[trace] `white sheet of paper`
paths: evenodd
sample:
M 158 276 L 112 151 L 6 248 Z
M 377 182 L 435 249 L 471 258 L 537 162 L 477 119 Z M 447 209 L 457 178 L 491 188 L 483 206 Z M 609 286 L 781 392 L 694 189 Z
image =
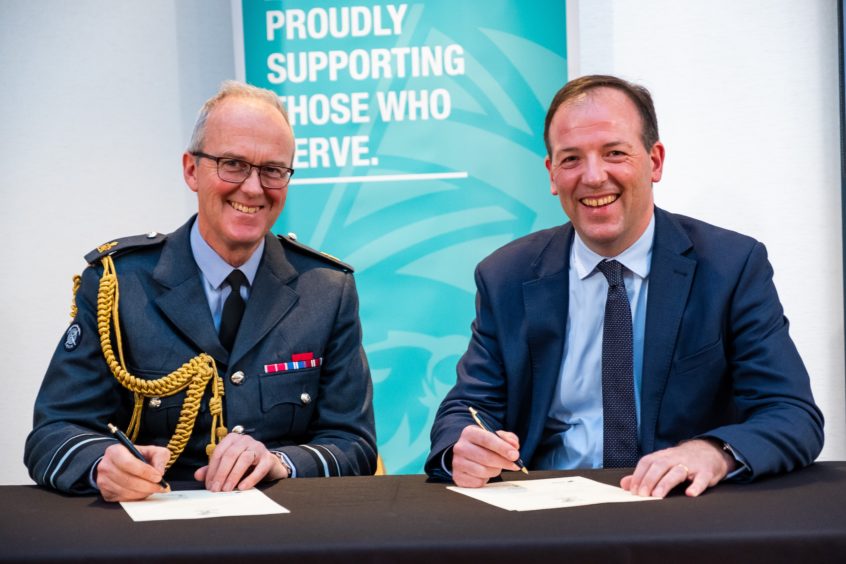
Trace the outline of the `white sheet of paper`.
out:
M 448 489 L 498 507 L 513 511 L 523 511 L 560 508 L 606 503 L 649 501 L 660 499 L 655 497 L 643 497 L 637 496 L 617 487 L 601 483 L 579 476 L 546 479 L 496 482 L 488 484 L 481 488 L 463 488 L 449 485 Z
M 196 490 L 174 491 L 168 493 L 154 494 L 143 501 L 121 502 L 122 507 L 134 521 L 172 520 L 181 519 L 197 519 L 228 516 L 260 515 L 290 513 L 287 509 L 278 504 L 257 489 L 253 489 L 244 491 L 220 492 L 211 492 L 207 490 Z

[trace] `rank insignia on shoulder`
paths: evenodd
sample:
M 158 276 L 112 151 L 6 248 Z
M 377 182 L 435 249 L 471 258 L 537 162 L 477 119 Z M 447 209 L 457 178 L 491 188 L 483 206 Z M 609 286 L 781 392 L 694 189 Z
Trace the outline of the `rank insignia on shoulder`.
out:
M 126 237 L 110 241 L 100 245 L 90 252 L 85 255 L 85 259 L 89 264 L 93 264 L 107 255 L 116 255 L 132 249 L 161 244 L 168 236 L 164 234 L 152 231 L 144 234 Z
M 285 235 L 280 234 L 276 236 L 283 245 L 302 252 L 303 253 L 322 260 L 328 263 L 340 268 L 345 271 L 350 272 L 354 272 L 354 268 L 350 265 L 331 255 L 310 247 L 298 241 L 295 233 L 289 233 Z
M 113 242 L 106 243 L 100 246 L 98 246 L 96 250 L 101 253 L 111 250 L 114 247 L 118 245 L 118 241 L 111 241 Z
M 81 340 L 82 334 L 82 328 L 78 323 L 74 323 L 67 329 L 63 345 L 65 350 L 69 352 L 75 350 L 78 346 Z

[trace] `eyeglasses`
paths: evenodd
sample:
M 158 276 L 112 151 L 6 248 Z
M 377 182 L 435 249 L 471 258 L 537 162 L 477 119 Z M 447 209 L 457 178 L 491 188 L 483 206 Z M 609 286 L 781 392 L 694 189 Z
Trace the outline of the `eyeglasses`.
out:
M 193 156 L 216 161 L 218 177 L 225 182 L 236 183 L 241 183 L 247 180 L 251 175 L 253 168 L 257 169 L 261 186 L 265 189 L 276 190 L 285 188 L 294 172 L 292 168 L 276 165 L 256 165 L 243 160 L 230 157 L 213 156 L 202 152 L 190 152 Z

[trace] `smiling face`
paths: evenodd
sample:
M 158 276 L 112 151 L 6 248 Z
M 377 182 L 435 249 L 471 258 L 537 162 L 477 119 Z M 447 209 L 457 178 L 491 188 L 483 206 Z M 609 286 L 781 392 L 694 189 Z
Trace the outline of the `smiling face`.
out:
M 266 190 L 261 187 L 258 171 L 254 169 L 246 180 L 239 184 L 223 181 L 217 176 L 217 162 L 185 153 L 183 157 L 183 172 L 186 183 L 198 196 L 198 227 L 203 238 L 223 259 L 233 266 L 240 266 L 248 259 L 275 222 L 283 208 L 287 193 L 287 187 L 280 190 Z M 254 164 L 292 166 L 294 151 L 294 138 L 290 127 L 279 110 L 262 100 L 233 96 L 218 102 L 208 117 L 202 152 L 212 155 L 237 158 Z
M 633 244 L 647 228 L 653 213 L 653 198 L 652 183 L 661 179 L 665 147 L 658 141 L 649 149 L 644 148 L 641 138 L 642 121 L 635 105 L 621 90 L 603 87 L 594 89 L 561 105 L 554 114 L 549 130 L 551 156 L 545 160 L 550 177 L 552 194 L 558 197 L 564 210 L 581 238 L 590 249 L 606 258 L 616 256 Z

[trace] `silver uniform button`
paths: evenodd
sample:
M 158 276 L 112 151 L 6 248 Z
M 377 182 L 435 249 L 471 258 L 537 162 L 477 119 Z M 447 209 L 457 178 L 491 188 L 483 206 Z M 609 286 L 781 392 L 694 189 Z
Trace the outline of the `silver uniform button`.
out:
M 148 232 L 146 236 L 147 238 L 152 239 L 158 236 L 158 233 L 155 231 L 150 231 L 152 232 Z
M 244 427 L 241 425 L 237 425 L 232 428 L 231 432 L 238 434 L 243 434 L 244 432 Z
M 297 234 L 293 232 L 289 232 L 288 235 L 288 236 L 291 240 L 296 241 L 297 239 Z
M 311 402 L 311 397 L 308 393 L 304 392 L 303 392 L 300 397 L 302 404 L 307 405 Z
M 148 405 L 152 408 L 157 408 L 161 406 L 161 399 L 158 397 L 153 397 L 149 399 Z
M 239 385 L 244 381 L 245 377 L 245 375 L 243 371 L 237 371 L 230 376 L 230 380 L 233 384 L 238 385 Z

